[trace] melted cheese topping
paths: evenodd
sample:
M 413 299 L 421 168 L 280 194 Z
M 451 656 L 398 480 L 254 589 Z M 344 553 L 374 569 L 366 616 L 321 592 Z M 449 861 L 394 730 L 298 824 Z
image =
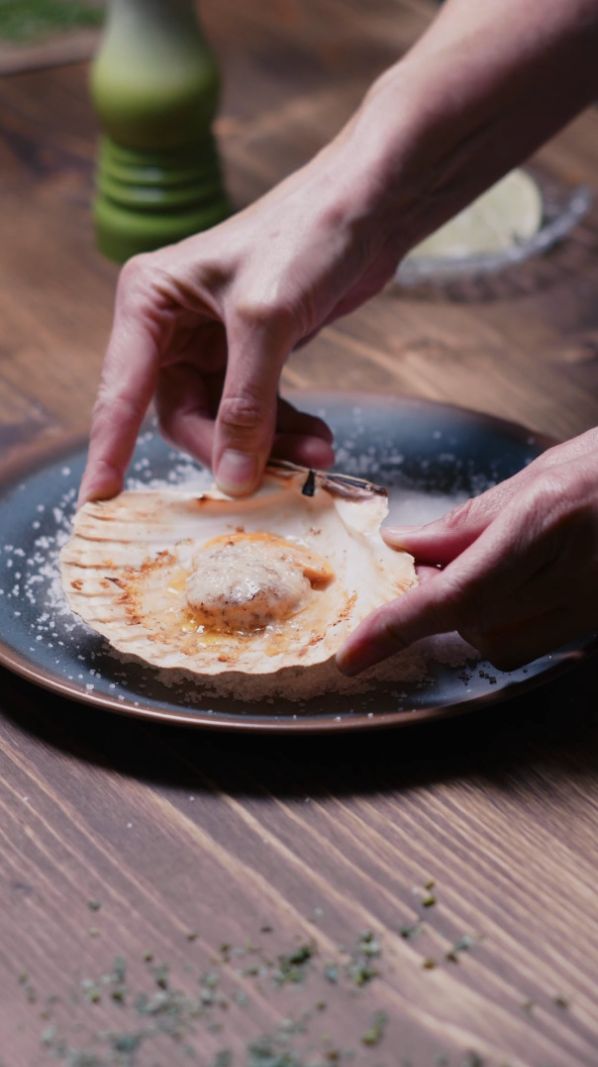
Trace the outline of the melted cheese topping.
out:
M 223 632 L 251 632 L 288 619 L 304 607 L 313 587 L 323 587 L 334 577 L 327 563 L 309 550 L 282 537 L 266 533 L 246 533 L 242 532 L 214 539 L 204 544 L 195 554 L 192 571 L 186 583 L 186 601 L 198 623 L 211 630 Z

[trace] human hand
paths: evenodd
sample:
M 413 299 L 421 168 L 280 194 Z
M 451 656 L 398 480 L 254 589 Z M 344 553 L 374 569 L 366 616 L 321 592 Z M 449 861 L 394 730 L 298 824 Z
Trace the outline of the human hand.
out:
M 270 452 L 307 466 L 326 467 L 333 461 L 332 435 L 323 420 L 300 412 L 278 396 L 279 377 L 287 355 L 329 321 L 374 293 L 394 270 L 399 254 L 386 246 L 388 228 L 378 227 L 366 207 L 369 176 L 360 177 L 353 165 L 350 189 L 344 142 L 341 138 L 313 161 L 245 211 L 208 232 L 150 254 L 133 258 L 122 270 L 118 287 L 113 327 L 92 422 L 90 449 L 79 500 L 110 496 L 118 492 L 144 415 L 154 394 L 161 428 L 170 441 L 213 467 L 219 486 L 231 495 L 248 493 L 258 485 Z
M 360 305 L 391 277 L 402 254 L 469 202 L 565 123 L 596 95 L 597 0 L 555 0 L 549 5 L 522 5 L 519 0 L 493 0 L 473 7 L 468 0 L 447 3 L 412 50 L 373 84 L 357 112 L 335 139 L 308 164 L 251 207 L 212 230 L 155 253 L 134 258 L 123 269 L 118 288 L 113 328 L 92 423 L 90 451 L 79 500 L 113 495 L 120 489 L 140 424 L 154 393 L 162 429 L 175 443 L 212 466 L 221 488 L 232 494 L 248 493 L 257 486 L 270 451 L 310 466 L 325 466 L 332 461 L 331 434 L 321 421 L 302 414 L 278 400 L 278 381 L 286 356 L 328 322 Z M 560 86 L 546 107 L 546 83 Z
M 429 635 L 457 630 L 480 654 L 501 670 L 512 670 L 596 628 L 598 619 L 598 430 L 594 429 L 564 444 L 550 449 L 519 473 L 426 526 L 383 531 L 389 545 L 409 551 L 425 569 L 422 584 L 372 614 L 352 634 L 337 657 L 338 667 L 352 675 Z

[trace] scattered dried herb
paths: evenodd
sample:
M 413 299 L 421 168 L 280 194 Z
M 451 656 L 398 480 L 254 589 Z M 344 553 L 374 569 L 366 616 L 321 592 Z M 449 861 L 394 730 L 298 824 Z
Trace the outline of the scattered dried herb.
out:
M 470 934 L 463 934 L 445 955 L 446 959 L 452 962 L 459 962 L 459 955 L 464 952 L 469 950 L 475 945 L 475 940 Z
M 314 943 L 304 943 L 286 955 L 280 955 L 278 958 L 278 968 L 274 973 L 273 977 L 277 984 L 296 983 L 302 982 L 305 978 L 307 965 L 314 955 L 316 950 Z
M 85 999 L 92 1004 L 96 1004 L 101 1002 L 101 989 L 97 982 L 91 979 L 82 979 L 81 986 Z
M 431 970 L 436 968 L 437 964 L 435 960 L 431 958 L 424 958 L 422 962 L 422 968 L 427 970 Z
M 369 1046 L 373 1046 L 378 1045 L 384 1036 L 385 1028 L 387 1024 L 388 1018 L 385 1012 L 379 1010 L 373 1017 L 370 1027 L 361 1037 L 362 1044 Z
M 370 981 L 379 973 L 366 962 L 354 961 L 348 966 L 348 974 L 355 985 L 359 987 L 365 986 Z
M 133 1053 L 139 1048 L 143 1040 L 146 1035 L 141 1032 L 128 1034 L 110 1035 L 110 1040 L 114 1051 L 125 1053 Z
M 381 947 L 379 942 L 375 937 L 372 931 L 368 930 L 360 934 L 358 945 L 360 950 L 365 956 L 372 957 L 378 957 L 381 953 Z
M 414 922 L 416 923 L 402 925 L 399 929 L 399 934 L 404 940 L 409 940 L 416 936 L 421 930 L 421 922 Z
M 93 912 L 98 912 L 101 908 L 101 901 L 93 899 L 92 900 L 88 900 L 87 905 L 89 909 Z
M 228 1049 L 224 1049 L 217 1053 L 214 1059 L 212 1067 L 232 1067 L 233 1059 L 232 1052 Z
M 165 964 L 155 965 L 152 971 L 156 985 L 161 989 L 164 990 L 168 989 L 169 981 L 169 967 Z
M 300 1062 L 288 1049 L 277 1047 L 273 1039 L 266 1037 L 250 1044 L 247 1049 L 247 1067 L 302 1067 Z
M 565 1010 L 569 1008 L 570 1005 L 568 999 L 561 995 L 558 995 L 553 998 L 554 1000 L 554 1004 L 558 1007 Z

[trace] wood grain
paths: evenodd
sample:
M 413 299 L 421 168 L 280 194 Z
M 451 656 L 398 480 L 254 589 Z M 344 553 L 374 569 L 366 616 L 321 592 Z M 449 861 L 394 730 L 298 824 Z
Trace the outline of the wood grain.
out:
M 231 1049 L 235 1067 L 245 1067 L 247 1042 L 310 1010 L 306 1032 L 289 1037 L 301 1061 L 389 1067 L 482 1064 L 497 1067 L 596 1067 L 598 923 L 595 909 L 598 732 L 596 671 L 591 665 L 531 695 L 479 715 L 395 734 L 315 740 L 200 735 L 124 720 L 67 704 L 3 672 L 0 700 L 0 1063 L 5 1067 L 40 1067 L 57 1062 L 56 1034 L 66 1034 L 65 1064 L 164 1066 L 196 1062 L 211 1067 L 219 1050 Z M 5 463 L 87 424 L 110 318 L 116 270 L 94 250 L 89 216 L 95 135 L 83 64 L 5 77 L 0 86 L 0 186 L 3 240 L 0 261 L 0 445 Z M 405 393 L 456 402 L 522 421 L 538 431 L 565 437 L 596 423 L 598 371 L 598 214 L 595 208 L 573 239 L 532 270 L 481 289 L 473 301 L 457 289 L 429 296 L 392 289 L 329 329 L 288 363 L 287 384 Z M 239 205 L 252 199 L 306 159 L 340 126 L 370 82 L 419 33 L 434 9 L 427 1 L 279 0 L 268 5 L 209 0 L 202 5 L 204 22 L 223 66 L 225 89 L 218 129 L 231 189 Z M 115 1050 L 100 1032 L 132 1035 L 149 1020 L 134 1009 L 134 997 L 145 988 L 160 992 L 153 967 L 168 963 L 171 986 L 196 997 L 206 971 L 216 972 L 227 1007 L 208 1005 L 177 1040 L 163 1032 L 129 1053 Z M 542 165 L 564 181 L 593 183 L 598 169 L 598 115 L 592 110 L 539 153 Z M 358 988 L 346 972 L 361 933 L 369 928 L 381 943 L 377 977 Z M 276 956 L 308 941 L 316 947 L 301 983 L 276 984 Z M 110 998 L 113 983 L 100 984 L 98 1004 L 80 981 L 111 973 L 117 955 L 128 965 L 126 1004 Z M 379 1046 L 361 1042 L 377 1010 L 389 1015 Z M 464 934 L 474 939 L 453 961 L 446 955 Z M 76 1059 L 74 1051 L 95 1047 L 97 1061 Z M 332 961 L 339 967 L 336 985 L 322 975 Z M 400 933 L 419 921 L 422 929 L 408 938 Z

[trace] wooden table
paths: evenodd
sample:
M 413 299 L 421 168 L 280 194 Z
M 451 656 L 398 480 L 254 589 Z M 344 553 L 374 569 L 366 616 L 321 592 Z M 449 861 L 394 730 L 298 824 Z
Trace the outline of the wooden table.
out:
M 535 693 L 476 716 L 394 733 L 301 740 L 221 735 L 150 726 L 68 704 L 5 673 L 1 675 L 0 1062 L 4 1067 L 129 1064 L 151 1067 L 192 1063 L 238 1067 L 296 1067 L 297 1062 L 354 1065 L 592 1067 L 598 1063 L 597 762 L 596 671 L 592 665 Z M 110 317 L 116 270 L 94 251 L 89 215 L 95 133 L 83 64 L 12 75 L 0 85 L 0 188 L 2 197 L 0 439 L 7 463 L 86 427 Z M 331 328 L 290 361 L 285 380 L 291 386 L 335 387 L 402 392 L 468 404 L 564 438 L 596 423 L 598 407 L 598 212 L 570 240 L 535 269 L 482 290 L 474 302 L 454 291 L 434 300 L 390 291 Z M 334 0 L 247 2 L 204 0 L 204 21 L 223 65 L 226 87 L 218 130 L 236 202 L 247 202 L 310 155 L 349 113 L 370 80 L 421 30 L 433 9 L 425 0 Z M 561 180 L 593 182 L 598 171 L 598 115 L 582 116 L 541 154 L 544 162 Z M 297 1060 L 246 1050 L 260 1035 L 285 1034 Z M 162 1036 L 138 1037 L 149 1026 L 162 1026 Z M 306 1012 L 305 1033 L 292 1032 L 295 1023 Z M 172 990 L 185 990 L 203 1015 Z M 134 1004 L 143 989 L 155 999 Z

